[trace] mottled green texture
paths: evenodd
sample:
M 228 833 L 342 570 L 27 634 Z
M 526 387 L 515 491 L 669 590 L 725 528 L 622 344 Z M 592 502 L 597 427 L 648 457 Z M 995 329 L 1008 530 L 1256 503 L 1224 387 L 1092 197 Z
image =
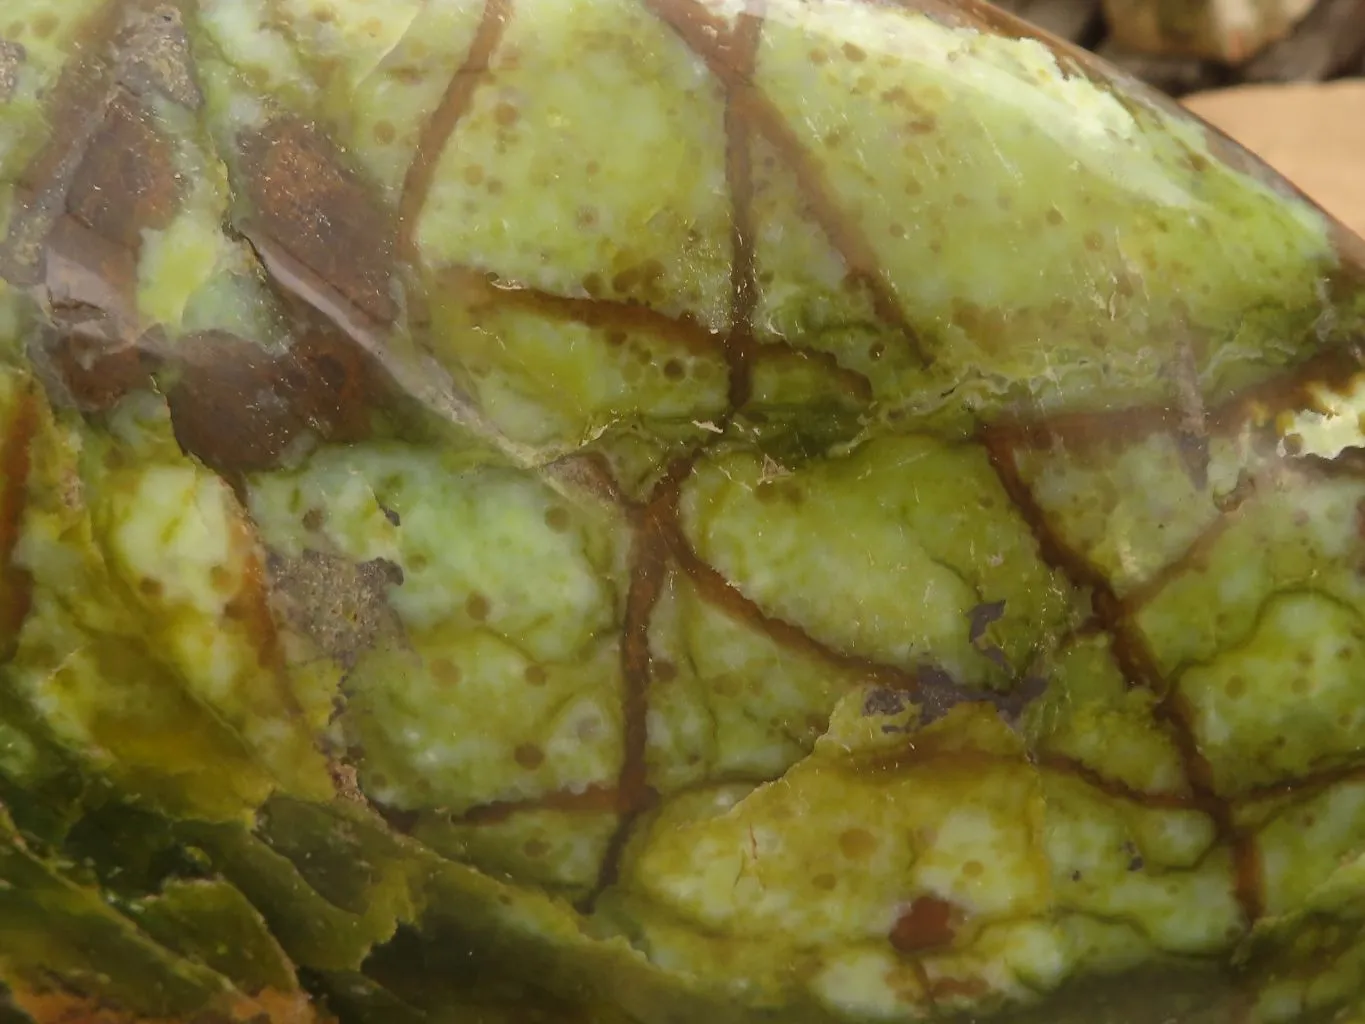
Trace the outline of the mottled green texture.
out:
M 1361 462 L 1363 247 L 1262 167 L 1171 106 L 971 4 L 704 0 L 8 0 L 0 22 L 0 993 L 0 1021 L 243 1024 L 855 1024 L 936 1020 L 1062 1024 L 1293 1024 L 1356 1019 L 1365 949 L 1365 477 Z

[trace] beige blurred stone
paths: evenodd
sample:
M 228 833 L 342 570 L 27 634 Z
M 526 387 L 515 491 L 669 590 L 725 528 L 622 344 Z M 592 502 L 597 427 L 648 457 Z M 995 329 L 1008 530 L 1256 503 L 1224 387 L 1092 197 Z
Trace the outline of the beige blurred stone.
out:
M 1235 64 L 1243 62 L 1286 35 L 1313 8 L 1314 0 L 1104 0 L 1103 8 L 1114 44 L 1125 49 L 1150 54 L 1192 56 Z
M 1365 236 L 1365 80 L 1355 79 L 1322 84 L 1247 86 L 1196 94 L 1183 99 L 1186 106 L 1258 155 L 1360 235 Z

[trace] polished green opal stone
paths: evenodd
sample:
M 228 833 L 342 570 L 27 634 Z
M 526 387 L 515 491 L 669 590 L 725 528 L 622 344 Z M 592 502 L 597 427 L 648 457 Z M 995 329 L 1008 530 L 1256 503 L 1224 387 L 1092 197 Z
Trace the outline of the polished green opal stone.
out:
M 1365 1018 L 1365 246 L 1242 150 L 1130 80 L 972 0 L 5 0 L 0 7 L 0 1020 L 7 1024 L 910 1024 L 1299 1024 Z

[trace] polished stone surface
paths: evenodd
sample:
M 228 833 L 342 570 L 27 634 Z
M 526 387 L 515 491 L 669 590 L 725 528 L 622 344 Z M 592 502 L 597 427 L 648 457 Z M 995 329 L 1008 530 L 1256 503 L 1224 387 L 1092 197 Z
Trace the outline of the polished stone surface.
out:
M 0 979 L 18 1020 L 691 1023 L 964 1021 L 1297 1024 L 1360 1008 L 1365 960 L 1365 435 L 1365 245 L 1190 115 L 978 4 L 707 0 L 6 0 L 0 27 Z

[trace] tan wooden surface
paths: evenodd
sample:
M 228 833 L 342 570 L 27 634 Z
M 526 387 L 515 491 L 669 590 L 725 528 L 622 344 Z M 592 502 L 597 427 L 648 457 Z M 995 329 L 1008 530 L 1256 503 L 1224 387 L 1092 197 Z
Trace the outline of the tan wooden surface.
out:
M 1191 95 L 1181 102 L 1256 153 L 1358 233 L 1365 237 L 1365 80 L 1355 79 L 1323 84 L 1246 86 Z

